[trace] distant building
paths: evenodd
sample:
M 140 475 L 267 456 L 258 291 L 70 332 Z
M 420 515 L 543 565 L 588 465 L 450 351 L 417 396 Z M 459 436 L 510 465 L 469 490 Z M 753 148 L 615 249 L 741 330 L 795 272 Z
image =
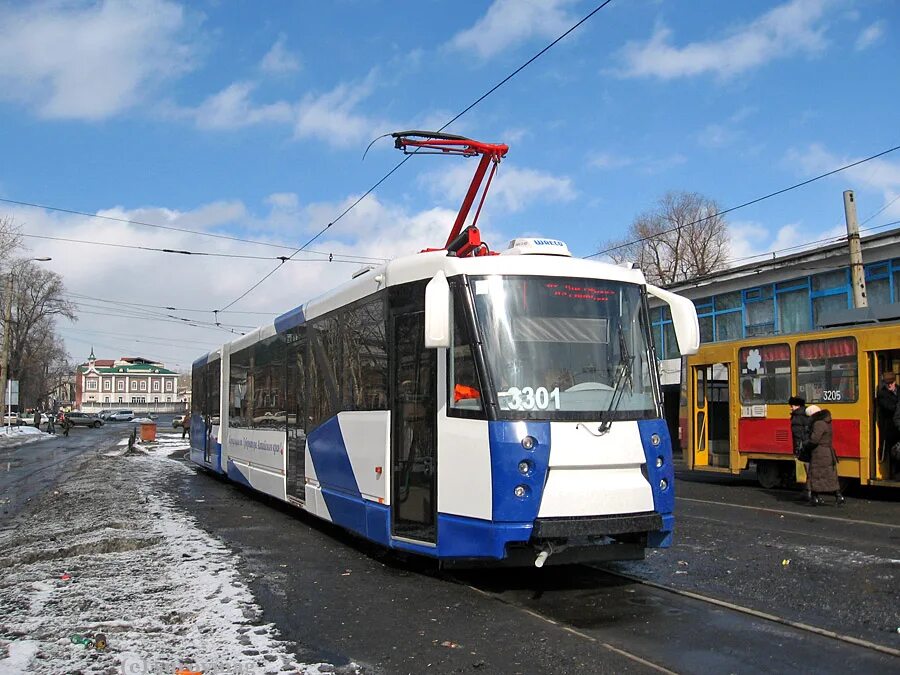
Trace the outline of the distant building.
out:
M 122 357 L 116 360 L 96 359 L 92 350 L 87 362 L 77 367 L 75 375 L 75 408 L 85 410 L 93 410 L 104 408 L 125 407 L 138 410 L 149 410 L 172 411 L 179 410 L 184 404 L 178 402 L 177 373 L 168 369 L 161 363 L 140 357 Z

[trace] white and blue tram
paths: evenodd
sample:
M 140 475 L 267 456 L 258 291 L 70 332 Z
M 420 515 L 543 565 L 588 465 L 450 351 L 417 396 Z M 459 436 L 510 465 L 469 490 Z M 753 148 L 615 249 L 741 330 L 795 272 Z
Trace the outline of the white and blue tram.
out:
M 642 558 L 646 547 L 667 547 L 672 540 L 674 495 L 671 443 L 663 415 L 647 308 L 648 292 L 669 304 L 681 353 L 693 353 L 699 344 L 698 320 L 691 301 L 648 285 L 638 269 L 572 258 L 562 241 L 520 238 L 499 255 L 457 257 L 444 250 L 406 256 L 356 275 L 349 283 L 198 359 L 193 365 L 192 462 L 391 548 L 433 557 L 443 562 L 533 564 Z

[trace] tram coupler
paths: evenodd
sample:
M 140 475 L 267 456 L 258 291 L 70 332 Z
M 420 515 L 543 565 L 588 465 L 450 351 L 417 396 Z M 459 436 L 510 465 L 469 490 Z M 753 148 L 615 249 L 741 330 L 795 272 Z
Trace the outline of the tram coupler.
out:
M 541 547 L 534 561 L 534 566 L 537 568 L 542 568 L 551 554 L 561 551 L 568 547 L 565 545 L 554 545 L 547 543 Z

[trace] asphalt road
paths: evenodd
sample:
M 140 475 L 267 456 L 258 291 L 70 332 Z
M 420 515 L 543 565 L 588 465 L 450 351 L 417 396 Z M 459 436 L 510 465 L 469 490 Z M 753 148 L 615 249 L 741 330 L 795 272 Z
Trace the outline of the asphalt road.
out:
M 52 488 L 75 470 L 80 462 L 94 454 L 116 445 L 130 434 L 133 424 L 126 422 L 110 422 L 97 429 L 85 427 L 74 427 L 66 438 L 58 424 L 56 437 L 10 448 L 0 448 L 0 522 L 12 517 L 37 495 Z M 156 419 L 160 431 L 171 431 L 172 415 Z
M 689 673 L 724 672 L 900 672 L 900 658 L 672 593 L 586 566 L 558 568 L 442 573 L 424 561 L 396 557 L 292 509 L 205 474 L 198 474 L 170 487 L 184 508 L 195 514 L 203 526 L 239 553 L 267 621 L 274 621 L 284 636 L 298 643 L 302 660 L 356 661 L 368 672 L 389 673 L 459 672 L 542 673 L 658 672 L 660 668 Z M 610 569 L 814 625 L 893 648 L 900 648 L 896 627 L 897 603 L 897 502 L 852 498 L 845 509 L 822 509 L 811 514 L 794 501 L 795 493 L 762 491 L 754 485 L 680 481 L 678 543 L 671 550 L 654 552 L 644 563 L 610 565 Z M 721 506 L 716 500 L 748 507 Z
M 291 508 L 204 473 L 186 474 L 166 486 L 176 504 L 239 555 L 243 573 L 263 610 L 263 620 L 273 622 L 284 638 L 294 642 L 301 662 L 357 663 L 365 673 L 580 673 L 629 672 L 900 672 L 900 657 L 708 603 L 705 596 L 879 645 L 885 650 L 900 649 L 900 517 L 900 494 L 862 490 L 850 495 L 846 507 L 804 508 L 793 491 L 764 491 L 750 481 L 725 477 L 681 474 L 677 486 L 677 540 L 673 549 L 652 551 L 645 562 L 616 565 L 445 573 L 423 559 L 397 557 Z M 11 518 L 42 490 L 50 490 L 79 464 L 126 437 L 131 424 L 73 430 L 69 438 L 59 438 L 0 452 L 3 519 Z M 700 598 L 677 595 L 666 588 L 697 594 Z M 159 431 L 171 433 L 162 419 Z

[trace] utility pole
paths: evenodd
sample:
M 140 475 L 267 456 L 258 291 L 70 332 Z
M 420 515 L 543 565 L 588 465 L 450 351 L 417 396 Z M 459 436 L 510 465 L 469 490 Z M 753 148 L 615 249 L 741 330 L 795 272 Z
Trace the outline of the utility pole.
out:
M 2 352 L 2 361 L 0 361 L 0 368 L 2 368 L 2 376 L 0 376 L 0 381 L 2 381 L 2 390 L 0 390 L 0 410 L 2 414 L 6 414 L 6 399 L 9 376 L 9 352 L 10 330 L 11 317 L 13 297 L 13 272 L 11 271 L 7 274 L 6 293 L 6 304 L 4 312 L 4 322 Z
M 860 243 L 859 226 L 857 219 L 856 207 L 854 194 L 852 190 L 843 191 L 843 196 L 850 257 L 851 277 L 851 284 L 853 292 L 853 302 L 855 308 L 868 307 L 864 270 Z

